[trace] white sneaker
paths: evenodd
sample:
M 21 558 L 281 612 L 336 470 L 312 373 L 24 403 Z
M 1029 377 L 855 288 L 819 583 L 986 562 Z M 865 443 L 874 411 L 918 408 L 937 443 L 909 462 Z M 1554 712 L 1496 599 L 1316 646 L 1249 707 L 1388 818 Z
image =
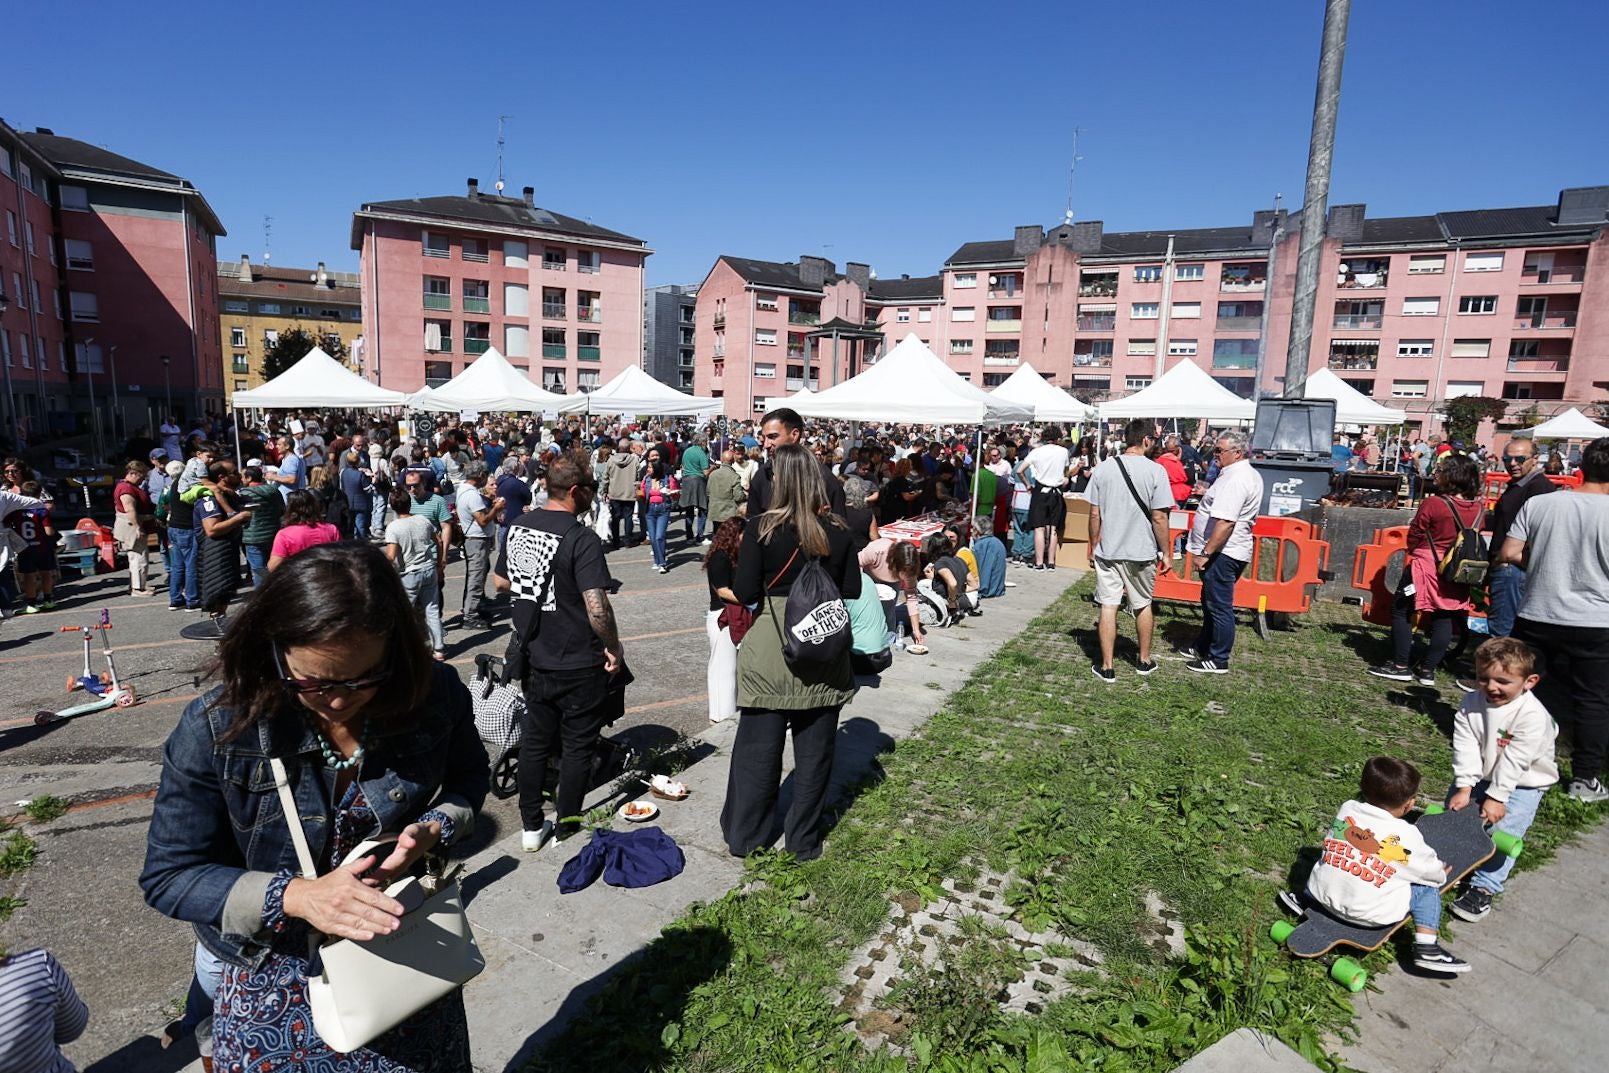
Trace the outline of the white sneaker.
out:
M 553 841 L 554 823 L 545 819 L 540 829 L 536 831 L 526 830 L 522 832 L 522 851 L 527 852 L 538 852 Z
M 701 546 L 710 546 L 712 542 L 710 538 L 706 538 L 701 541 Z

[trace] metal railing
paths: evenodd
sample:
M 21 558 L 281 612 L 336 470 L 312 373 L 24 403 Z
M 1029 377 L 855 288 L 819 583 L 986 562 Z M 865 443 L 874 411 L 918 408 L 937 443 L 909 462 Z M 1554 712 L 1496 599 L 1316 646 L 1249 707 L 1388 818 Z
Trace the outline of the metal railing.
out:
M 429 310 L 452 311 L 452 296 L 448 294 L 425 292 L 423 296 L 423 308 Z
M 1549 373 L 1565 373 L 1569 371 L 1570 360 L 1568 356 L 1559 357 L 1511 358 L 1507 360 L 1506 371 L 1512 373 L 1544 374 Z
M 427 353 L 449 353 L 453 352 L 452 340 L 450 336 L 443 335 L 440 339 L 438 345 L 433 348 L 427 340 L 424 348 Z
M 427 246 L 422 247 L 424 257 L 444 258 L 450 257 L 450 247 L 444 248 L 438 248 Z
M 1261 292 L 1266 290 L 1266 280 L 1233 280 L 1225 279 L 1221 281 L 1220 291 L 1224 293 L 1236 293 Z
M 591 361 L 595 362 L 601 360 L 601 348 L 594 346 L 577 346 L 577 359 L 583 361 Z
M 578 306 L 576 310 L 576 319 L 581 322 L 586 323 L 601 323 L 601 306 Z
M 563 344 L 543 344 L 542 349 L 542 357 L 545 359 L 564 359 L 567 355 L 567 347 Z
M 542 303 L 542 319 L 562 320 L 566 319 L 566 306 L 561 303 Z
M 601 264 L 578 261 L 577 266 L 578 273 L 589 274 L 598 274 L 601 270 Z
M 1576 324 L 1577 312 L 1572 310 L 1532 314 L 1523 314 L 1515 317 L 1514 330 L 1535 330 L 1568 329 L 1574 328 Z
M 467 313 L 478 313 L 485 314 L 490 312 L 490 303 L 488 297 L 475 297 L 466 295 L 463 299 L 463 311 Z
M 491 346 L 491 339 L 482 339 L 470 338 L 464 340 L 464 352 L 467 354 L 477 355 L 485 353 Z
M 726 325 L 726 318 L 724 314 L 717 314 L 713 319 L 713 329 L 723 329 Z
M 1073 367 L 1078 368 L 1110 368 L 1113 360 L 1112 355 L 1106 354 L 1078 353 L 1073 354 Z
M 788 322 L 792 324 L 811 325 L 819 324 L 820 318 L 819 312 L 796 311 L 790 309 L 788 316 Z
M 1103 316 L 1080 316 L 1076 318 L 1076 330 L 1083 331 L 1111 331 L 1115 330 L 1116 315 L 1107 315 Z
M 1118 283 L 1114 280 L 1108 283 L 1081 284 L 1077 292 L 1079 297 L 1116 297 L 1118 289 Z
M 1260 316 L 1219 316 L 1216 321 L 1216 329 L 1227 331 L 1239 331 L 1256 330 L 1260 328 L 1261 320 Z
M 1383 314 L 1347 315 L 1338 314 L 1333 317 L 1333 328 L 1346 330 L 1377 329 L 1381 328 L 1383 320 Z
M 542 268 L 549 271 L 553 271 L 562 272 L 566 270 L 566 263 L 563 261 L 555 261 L 544 259 L 541 264 Z
M 1022 324 L 1021 319 L 1011 320 L 989 319 L 986 323 L 985 332 L 1020 332 Z
M 465 261 L 485 263 L 489 261 L 489 254 L 485 252 L 472 251 L 466 248 L 462 253 L 462 259 Z
M 1331 353 L 1328 358 L 1328 368 L 1336 370 L 1365 371 L 1373 371 L 1378 369 L 1378 354 L 1354 353 Z

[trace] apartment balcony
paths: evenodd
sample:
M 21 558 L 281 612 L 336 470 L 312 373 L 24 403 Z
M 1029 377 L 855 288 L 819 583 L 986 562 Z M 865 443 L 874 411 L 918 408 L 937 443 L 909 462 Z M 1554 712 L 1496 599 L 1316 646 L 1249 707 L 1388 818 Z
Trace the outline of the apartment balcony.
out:
M 801 311 L 789 309 L 788 318 L 788 323 L 802 325 L 817 325 L 820 321 L 820 312 Z
M 477 339 L 471 338 L 464 340 L 464 353 L 471 355 L 479 355 L 485 353 L 491 346 L 491 339 Z
M 1557 286 L 1564 290 L 1573 292 L 1584 281 L 1585 271 L 1585 264 L 1556 265 L 1548 269 L 1527 263 L 1522 272 L 1521 285 L 1529 287 Z
M 241 361 L 232 362 L 232 373 L 236 375 L 245 375 L 249 374 L 249 366 L 247 362 Z
M 1331 352 L 1328 359 L 1328 367 L 1333 370 L 1350 371 L 1375 371 L 1378 367 L 1378 352 L 1354 351 Z
M 1020 363 L 1020 357 L 1014 354 L 1010 355 L 994 355 L 986 354 L 983 359 L 983 366 L 988 367 L 1017 367 Z
M 549 271 L 562 272 L 566 270 L 566 265 L 564 261 L 543 260 L 541 267 L 545 270 Z
M 542 349 L 542 358 L 547 359 L 564 360 L 567 355 L 567 348 L 565 344 L 543 344 Z
M 542 303 L 542 318 L 550 320 L 566 320 L 566 306 L 561 303 Z
M 1109 354 L 1075 353 L 1073 357 L 1073 365 L 1075 369 L 1090 368 L 1108 368 L 1112 366 L 1113 357 Z
M 426 246 L 422 250 L 423 255 L 427 257 L 445 259 L 450 257 L 450 248 L 446 247 L 439 248 Z
M 451 377 L 426 377 L 424 381 L 425 386 L 432 389 L 441 387 L 450 382 Z
M 1076 331 L 1092 331 L 1109 332 L 1115 330 L 1116 317 L 1114 313 L 1107 315 L 1079 316 L 1076 320 Z
M 578 360 L 583 361 L 596 362 L 601 361 L 601 348 L 596 346 L 577 346 L 577 356 Z
M 1235 316 L 1233 317 L 1218 317 L 1216 321 L 1216 329 L 1220 331 L 1256 331 L 1261 329 L 1261 317 Z
M 463 311 L 467 313 L 490 314 L 490 298 L 465 296 L 463 300 Z
M 1023 293 L 1022 287 L 1010 288 L 991 288 L 988 292 L 988 299 L 1008 302 L 1012 302 L 1021 300 Z
M 1576 326 L 1577 310 L 1561 310 L 1542 313 L 1516 315 L 1513 327 L 1514 331 L 1549 330 L 1563 330 L 1572 329 Z
M 1078 292 L 1078 297 L 1102 297 L 1115 298 L 1118 290 L 1118 285 L 1115 278 L 1109 281 L 1086 283 L 1080 285 Z
M 1516 358 L 1507 358 L 1506 372 L 1540 375 L 1556 374 L 1561 376 L 1569 372 L 1570 359 L 1567 355 L 1562 357 Z
M 582 323 L 601 323 L 601 307 L 597 306 L 591 306 L 587 307 L 577 307 L 576 312 L 576 319 Z
M 578 273 L 587 274 L 597 274 L 602 270 L 599 264 L 588 262 L 578 262 L 577 267 Z
M 805 356 L 805 349 L 802 347 L 795 347 L 789 346 L 786 351 L 786 354 L 789 359 L 803 359 Z
M 1245 293 L 1264 292 L 1266 288 L 1266 279 L 1233 280 L 1225 279 L 1220 282 L 1220 293 Z
M 726 318 L 724 314 L 717 314 L 713 319 L 713 328 L 717 330 L 724 329 L 726 325 Z
M 1017 333 L 1021 331 L 1022 323 L 1021 319 L 989 319 L 986 323 L 985 332 L 990 333 Z
M 489 261 L 489 256 L 488 252 L 474 251 L 466 249 L 462 253 L 462 259 L 467 262 L 474 262 L 485 263 Z
M 1379 330 L 1382 326 L 1383 314 L 1370 314 L 1352 315 L 1338 314 L 1333 317 L 1333 328 L 1343 330 Z
M 452 311 L 452 296 L 448 294 L 433 293 L 425 292 L 423 296 L 423 308 L 427 310 Z
M 452 337 L 443 335 L 433 346 L 429 340 L 425 341 L 424 349 L 426 353 L 453 353 Z

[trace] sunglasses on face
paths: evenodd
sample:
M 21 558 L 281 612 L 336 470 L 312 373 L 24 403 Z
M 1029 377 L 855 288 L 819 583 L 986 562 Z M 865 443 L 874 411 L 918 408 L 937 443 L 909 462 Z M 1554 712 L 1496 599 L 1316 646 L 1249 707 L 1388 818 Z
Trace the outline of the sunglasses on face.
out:
M 1532 456 L 1526 456 L 1504 455 L 1503 460 L 1506 464 L 1515 465 L 1520 465 L 1530 460 Z
M 314 678 L 302 678 L 291 675 L 285 663 L 283 656 L 276 643 L 272 647 L 281 680 L 289 692 L 297 696 L 316 695 L 327 698 L 334 691 L 353 693 L 377 686 L 389 679 L 391 672 L 388 658 L 378 667 L 356 678 L 345 680 L 333 680 Z

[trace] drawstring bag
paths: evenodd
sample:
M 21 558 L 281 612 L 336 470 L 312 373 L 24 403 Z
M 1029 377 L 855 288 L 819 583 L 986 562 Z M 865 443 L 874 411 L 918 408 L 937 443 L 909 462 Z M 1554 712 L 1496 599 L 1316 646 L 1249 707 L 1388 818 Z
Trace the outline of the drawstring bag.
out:
M 777 628 L 782 641 L 784 659 L 790 668 L 813 667 L 832 663 L 847 656 L 852 644 L 851 620 L 840 590 L 827 573 L 818 558 L 810 557 L 794 579 L 786 600 L 783 621 Z M 799 553 L 797 549 L 772 584 L 785 573 Z M 767 599 L 773 621 L 776 625 L 776 612 Z
M 674 840 L 659 827 L 653 826 L 625 832 L 597 829 L 586 846 L 564 866 L 558 878 L 561 894 L 574 893 L 591 885 L 601 874 L 607 884 L 625 888 L 647 887 L 670 879 L 683 872 L 686 857 Z

